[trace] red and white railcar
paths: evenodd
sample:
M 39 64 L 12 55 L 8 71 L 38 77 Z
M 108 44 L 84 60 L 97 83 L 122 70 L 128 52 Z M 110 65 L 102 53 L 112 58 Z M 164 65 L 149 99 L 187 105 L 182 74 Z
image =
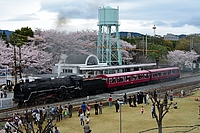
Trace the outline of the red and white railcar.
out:
M 145 70 L 141 70 L 143 71 L 137 71 L 121 73 L 109 74 L 102 74 L 97 76 L 97 78 L 101 78 L 105 80 L 106 80 L 106 86 L 108 89 L 111 88 L 116 88 L 126 86 L 128 86 L 142 84 L 149 83 L 150 79 L 150 75 L 149 71 Z
M 150 74 L 150 78 L 151 82 L 154 82 L 163 81 L 176 79 L 180 77 L 180 69 L 177 67 L 169 67 L 171 68 L 167 68 L 155 69 L 149 70 Z

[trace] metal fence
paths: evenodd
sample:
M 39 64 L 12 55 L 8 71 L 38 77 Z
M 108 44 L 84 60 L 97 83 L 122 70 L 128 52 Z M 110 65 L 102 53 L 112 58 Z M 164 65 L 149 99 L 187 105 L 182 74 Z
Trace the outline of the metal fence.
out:
M 17 105 L 13 102 L 12 98 L 1 98 L 0 101 L 0 109 L 4 109 L 14 107 L 12 106 L 16 106 Z

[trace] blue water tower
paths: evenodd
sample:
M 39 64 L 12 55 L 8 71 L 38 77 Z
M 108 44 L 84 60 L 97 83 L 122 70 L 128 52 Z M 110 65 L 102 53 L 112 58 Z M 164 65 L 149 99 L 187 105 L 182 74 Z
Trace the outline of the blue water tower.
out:
M 102 63 L 106 63 L 109 65 L 122 65 L 122 59 L 120 49 L 120 45 L 119 28 L 119 21 L 118 23 L 119 17 L 119 8 L 116 9 L 109 6 L 101 8 L 98 9 L 98 22 L 97 26 L 99 26 L 98 36 L 97 51 L 97 57 L 98 57 L 100 62 Z

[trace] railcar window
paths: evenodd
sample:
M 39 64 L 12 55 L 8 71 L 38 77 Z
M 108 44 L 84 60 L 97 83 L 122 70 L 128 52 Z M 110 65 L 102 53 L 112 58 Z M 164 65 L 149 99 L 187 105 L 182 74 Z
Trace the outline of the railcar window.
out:
M 161 72 L 158 72 L 158 76 L 162 76 Z
M 166 76 L 166 72 L 165 71 L 161 73 L 163 74 L 161 75 Z
M 144 74 L 144 78 L 149 78 L 149 74 Z
M 157 73 L 153 73 L 153 77 L 157 77 Z
M 118 77 L 118 82 L 123 82 L 124 81 L 124 77 Z
M 132 80 L 136 80 L 137 79 L 137 75 L 133 75 L 132 78 Z
M 175 74 L 175 70 L 172 70 L 172 74 Z
M 176 73 L 179 73 L 179 70 L 175 70 Z
M 130 81 L 130 76 L 126 76 L 126 81 Z
M 139 74 L 138 77 L 139 79 L 143 79 L 143 74 Z
M 168 75 L 171 75 L 171 70 L 169 70 L 168 73 Z
M 110 83 L 116 83 L 116 79 L 114 78 L 110 78 Z

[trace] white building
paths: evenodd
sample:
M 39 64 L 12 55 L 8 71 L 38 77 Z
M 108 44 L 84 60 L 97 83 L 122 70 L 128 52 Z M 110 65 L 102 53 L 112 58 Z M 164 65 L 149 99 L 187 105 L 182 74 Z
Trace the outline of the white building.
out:
M 179 40 L 179 37 L 176 35 L 170 33 L 166 33 L 168 34 L 163 36 L 164 38 L 164 40 L 170 40 L 175 41 Z
M 97 75 L 98 73 L 98 71 L 90 71 L 89 68 L 95 68 L 104 67 L 108 66 L 107 63 L 99 63 L 99 61 L 96 55 L 86 55 L 80 54 L 82 55 L 70 55 L 66 57 L 66 59 L 57 64 L 55 64 L 55 66 L 52 71 L 52 73 L 58 73 L 58 75 L 62 74 L 63 73 L 72 73 L 76 74 L 83 75 L 86 77 L 88 77 L 90 75 Z M 83 69 L 85 70 L 82 70 Z
M 80 75 L 82 75 L 87 78 L 90 77 L 94 77 L 99 74 L 111 73 L 115 73 L 122 72 L 126 69 L 128 68 L 132 70 L 135 68 L 139 68 L 140 70 L 144 68 L 149 67 L 156 66 L 156 63 L 140 64 L 129 65 L 113 66 L 108 66 L 107 63 L 99 63 L 99 60 L 96 55 L 70 55 L 65 57 L 67 58 L 66 59 L 59 62 L 61 63 L 56 64 L 52 71 L 53 74 L 58 74 L 58 76 L 65 74 L 63 73 L 68 73 L 68 74 L 72 73 Z

